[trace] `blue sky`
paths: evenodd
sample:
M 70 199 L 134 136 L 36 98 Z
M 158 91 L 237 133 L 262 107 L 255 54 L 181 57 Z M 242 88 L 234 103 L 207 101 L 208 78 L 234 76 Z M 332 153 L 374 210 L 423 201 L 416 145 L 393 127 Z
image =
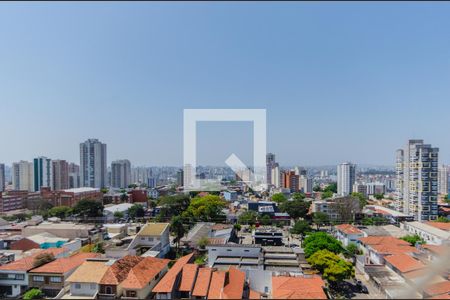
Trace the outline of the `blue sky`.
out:
M 0 92 L 2 140 L 0 160 L 7 163 L 40 155 L 79 162 L 79 143 L 92 136 L 108 144 L 108 160 L 128 158 L 136 165 L 178 165 L 182 163 L 182 117 L 184 108 L 267 108 L 268 147 L 282 164 L 317 165 L 334 164 L 348 160 L 361 164 L 393 164 L 396 150 L 410 138 L 422 138 L 441 149 L 441 163 L 450 163 L 449 115 L 450 101 L 450 3 L 388 3 L 384 2 L 304 3 L 291 2 L 277 3 L 203 3 L 143 3 L 2 3 L 0 11 Z M 252 131 L 248 123 L 219 126 L 203 126 L 199 142 L 201 162 L 218 165 L 231 152 L 239 152 L 247 161 Z

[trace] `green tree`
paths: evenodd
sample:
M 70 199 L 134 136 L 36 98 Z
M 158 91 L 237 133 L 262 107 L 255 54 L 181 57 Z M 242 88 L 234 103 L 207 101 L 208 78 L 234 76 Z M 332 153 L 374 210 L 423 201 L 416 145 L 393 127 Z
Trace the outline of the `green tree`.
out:
M 313 221 L 315 225 L 316 223 L 317 229 L 319 229 L 321 225 L 322 226 L 329 224 L 329 218 L 327 214 L 322 212 L 315 212 L 313 215 Z
M 296 220 L 300 218 L 305 218 L 307 215 L 309 211 L 310 203 L 306 201 L 299 199 L 296 200 L 288 201 L 283 202 L 280 206 L 280 210 L 289 214 L 290 217 Z
M 107 194 L 109 191 L 107 188 L 103 188 L 100 190 L 103 194 Z
M 292 199 L 295 200 L 302 200 L 306 198 L 306 195 L 304 193 L 298 192 L 296 192 L 292 194 Z
M 349 245 L 345 248 L 344 255 L 349 258 L 354 258 L 355 256 L 360 254 L 360 250 L 359 250 L 357 245 L 354 243 L 349 243 Z
M 39 254 L 34 258 L 33 263 L 33 267 L 36 268 L 50 262 L 55 260 L 55 256 L 51 253 L 46 252 Z
M 322 190 L 320 186 L 321 185 L 316 185 L 313 187 L 313 191 L 316 192 L 321 192 Z
M 40 289 L 36 288 L 33 288 L 24 293 L 23 298 L 25 300 L 42 299 L 44 298 L 44 294 Z
M 411 246 L 415 246 L 417 244 L 415 243 L 423 244 L 425 243 L 425 239 L 424 241 L 420 236 L 416 234 L 417 235 L 407 235 L 401 238 L 403 240 L 411 244 Z
M 315 269 L 322 273 L 322 277 L 327 280 L 331 283 L 341 282 L 347 279 L 354 277 L 355 271 L 352 264 L 348 262 L 343 259 L 338 255 L 330 251 L 325 249 L 317 251 L 306 260 L 311 264 L 311 266 Z
M 366 217 L 362 220 L 362 224 L 366 226 L 380 225 L 384 225 L 388 223 L 388 222 L 385 218 L 381 217 Z
M 272 224 L 272 220 L 270 216 L 267 214 L 265 214 L 261 217 L 261 221 L 262 225 L 270 225 Z
M 114 216 L 116 219 L 120 219 L 124 218 L 124 213 L 120 211 L 116 211 L 115 213 L 114 211 Z
M 57 217 L 62 219 L 67 217 L 71 215 L 73 211 L 74 210 L 70 207 L 66 206 L 57 206 L 52 208 L 48 211 L 48 214 L 53 217 Z
M 233 227 L 237 233 L 238 232 L 241 230 L 241 225 L 239 224 L 234 224 Z
M 271 200 L 279 204 L 283 203 L 283 202 L 287 201 L 287 197 L 282 193 L 277 193 L 273 195 L 272 194 Z
M 207 195 L 203 197 L 197 197 L 192 199 L 186 211 L 182 213 L 182 216 L 188 219 L 194 221 L 214 221 L 225 220 L 226 217 L 222 211 L 226 206 L 226 202 L 216 195 Z
M 323 191 L 326 192 L 338 193 L 337 192 L 337 184 L 336 182 L 332 182 L 334 183 L 330 183 L 327 187 L 325 187 Z
M 333 192 L 331 191 L 324 191 L 323 193 L 322 191 L 321 198 L 322 200 L 330 198 L 333 196 Z
M 254 211 L 250 210 L 243 212 L 240 216 L 239 214 L 238 220 L 239 224 L 244 224 L 253 225 L 256 223 L 258 216 L 258 214 Z
M 181 195 L 164 196 L 159 198 L 158 204 L 161 208 L 160 213 L 162 217 L 169 219 L 174 216 L 181 215 L 185 211 L 186 211 L 190 204 L 191 199 L 190 199 L 189 195 L 185 194 L 179 194 Z
M 310 225 L 307 221 L 303 220 L 300 220 L 296 222 L 293 227 L 290 231 L 292 234 L 296 234 L 300 236 L 300 240 L 303 241 L 305 235 L 310 232 L 312 231 L 312 229 Z
M 450 222 L 450 220 L 446 217 L 440 216 L 434 221 L 437 222 L 446 223 Z
M 103 243 L 99 242 L 100 243 L 96 243 L 92 250 L 93 253 L 99 253 L 104 254 L 105 252 L 103 245 Z
M 128 194 L 124 192 L 124 194 L 123 192 L 120 196 L 120 201 L 123 202 L 127 202 L 129 198 Z
M 365 195 L 364 197 L 364 194 L 358 192 L 355 192 L 351 193 L 351 196 L 357 198 L 358 198 L 358 199 L 360 203 L 360 207 L 363 208 L 366 204 L 367 206 L 367 199 Z
M 177 249 L 178 251 L 180 240 L 182 239 L 186 232 L 186 230 L 183 224 L 183 221 L 181 216 L 173 216 L 171 220 L 171 231 L 175 236 L 175 241 L 177 245 Z
M 99 202 L 93 200 L 83 199 L 82 199 L 74 206 L 73 211 L 74 214 L 85 217 L 99 217 L 103 215 L 103 209 L 104 209 L 103 205 Z
M 377 194 L 374 194 L 375 199 L 380 200 L 382 200 L 384 198 L 384 194 L 379 193 L 375 193 Z
M 140 204 L 135 204 L 129 208 L 128 211 L 128 216 L 132 219 L 140 218 L 144 217 L 145 213 L 145 211 L 144 207 Z
M 338 255 L 326 249 L 322 249 L 314 253 L 314 254 L 307 258 L 308 263 L 310 263 L 312 267 L 322 273 L 323 278 L 333 283 L 340 282 L 346 279 L 354 278 L 354 269 L 352 263 L 348 262 L 343 259 Z
M 198 242 L 198 247 L 201 249 L 205 249 L 206 247 L 209 243 L 209 239 L 206 237 L 202 237 Z
M 343 248 L 341 242 L 326 233 L 322 232 L 317 232 L 310 234 L 305 238 L 304 243 L 304 247 L 305 257 L 309 257 L 319 250 L 326 249 L 334 253 L 338 254 L 343 252 Z

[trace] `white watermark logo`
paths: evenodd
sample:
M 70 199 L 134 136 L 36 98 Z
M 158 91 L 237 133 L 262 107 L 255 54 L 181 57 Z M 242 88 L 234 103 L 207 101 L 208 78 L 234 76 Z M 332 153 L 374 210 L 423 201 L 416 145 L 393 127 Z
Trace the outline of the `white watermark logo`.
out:
M 253 167 L 247 166 L 233 153 L 227 158 L 225 162 L 241 179 L 246 184 L 254 190 L 262 190 L 267 188 L 266 181 L 267 174 L 265 157 L 266 157 L 266 109 L 184 109 L 184 140 L 183 144 L 184 166 L 184 191 L 219 191 L 225 188 L 218 179 L 199 179 L 196 173 L 197 163 L 196 151 L 197 139 L 197 122 L 205 121 L 230 122 L 237 122 L 248 121 L 253 122 Z

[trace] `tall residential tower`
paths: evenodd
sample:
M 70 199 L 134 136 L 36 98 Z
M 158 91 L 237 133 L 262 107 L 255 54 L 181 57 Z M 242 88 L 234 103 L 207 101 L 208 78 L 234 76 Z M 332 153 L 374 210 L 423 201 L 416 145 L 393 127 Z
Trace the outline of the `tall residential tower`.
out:
M 101 143 L 98 139 L 89 139 L 80 145 L 80 174 L 81 186 L 83 187 L 102 188 L 106 186 L 107 172 L 107 148 L 106 144 Z
M 353 164 L 349 162 L 345 162 L 337 166 L 337 192 L 339 196 L 347 196 L 352 193 L 353 185 L 355 183 L 356 177 L 356 165 Z
M 396 209 L 406 214 L 413 216 L 416 221 L 424 221 L 435 220 L 438 215 L 438 156 L 439 148 L 435 148 L 428 144 L 424 144 L 423 140 L 410 140 L 404 149 L 397 150 L 396 183 Z
M 117 188 L 127 188 L 131 183 L 131 164 L 129 160 L 117 160 L 112 162 L 111 167 L 111 186 Z

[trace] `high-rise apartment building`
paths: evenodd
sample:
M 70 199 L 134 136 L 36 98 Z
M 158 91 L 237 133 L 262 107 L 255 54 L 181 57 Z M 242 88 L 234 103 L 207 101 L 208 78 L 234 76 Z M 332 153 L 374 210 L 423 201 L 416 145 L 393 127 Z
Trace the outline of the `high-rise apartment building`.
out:
M 272 170 L 274 167 L 276 163 L 275 160 L 275 154 L 271 153 L 267 153 L 266 156 L 266 165 L 267 177 L 266 179 L 267 185 L 271 185 L 272 183 Z
M 52 160 L 46 157 L 39 157 L 34 159 L 34 191 L 40 191 L 41 187 L 45 187 L 52 188 L 53 184 Z
M 112 162 L 111 165 L 111 186 L 117 188 L 127 188 L 131 183 L 131 165 L 130 161 L 125 159 L 126 160 L 117 160 Z
M 300 175 L 299 184 L 299 189 L 304 193 L 312 193 L 313 191 L 313 180 L 305 175 Z
M 275 187 L 275 188 L 279 188 L 281 185 L 280 174 L 281 176 L 280 171 L 279 165 L 280 164 L 276 163 L 272 166 L 271 173 L 271 185 Z
M 98 139 L 89 139 L 80 145 L 80 178 L 81 182 L 80 186 L 84 187 L 101 188 L 106 187 L 107 175 L 107 148 L 106 144 L 101 143 Z
M 307 176 L 307 172 L 306 168 L 302 167 L 296 166 L 294 169 L 296 175 L 303 176 Z
M 449 166 L 445 165 L 441 165 L 439 168 L 438 179 L 438 185 L 439 189 L 438 190 L 440 195 L 447 195 L 449 192 Z
M 345 162 L 337 166 L 337 192 L 339 196 L 347 196 L 352 193 L 353 185 L 355 183 L 356 177 L 356 165 L 353 164 L 349 162 Z
M 5 189 L 5 166 L 4 164 L 0 164 L 0 193 L 4 191 Z
M 68 171 L 69 185 L 69 189 L 75 188 L 79 188 L 81 183 L 80 176 L 80 166 L 74 163 L 70 163 L 68 166 Z
M 295 171 L 283 171 L 281 175 L 281 184 L 283 188 L 291 189 L 289 190 L 292 192 L 298 192 L 299 190 L 299 180 L 300 176 L 295 174 Z
M 12 182 L 14 190 L 19 190 L 34 191 L 34 164 L 30 162 L 26 161 L 22 161 L 18 162 L 12 164 Z
M 184 171 L 185 170 L 181 169 L 177 171 L 177 186 L 182 187 L 180 186 L 184 186 Z
M 69 189 L 69 165 L 67 161 L 63 160 L 53 160 L 52 163 L 53 181 L 53 185 L 52 189 L 56 191 L 61 190 Z
M 414 217 L 416 221 L 427 221 L 436 219 L 438 214 L 438 158 L 439 148 L 435 148 L 428 144 L 424 144 L 423 140 L 410 140 L 404 149 L 397 150 L 396 183 L 396 209 L 404 213 Z

